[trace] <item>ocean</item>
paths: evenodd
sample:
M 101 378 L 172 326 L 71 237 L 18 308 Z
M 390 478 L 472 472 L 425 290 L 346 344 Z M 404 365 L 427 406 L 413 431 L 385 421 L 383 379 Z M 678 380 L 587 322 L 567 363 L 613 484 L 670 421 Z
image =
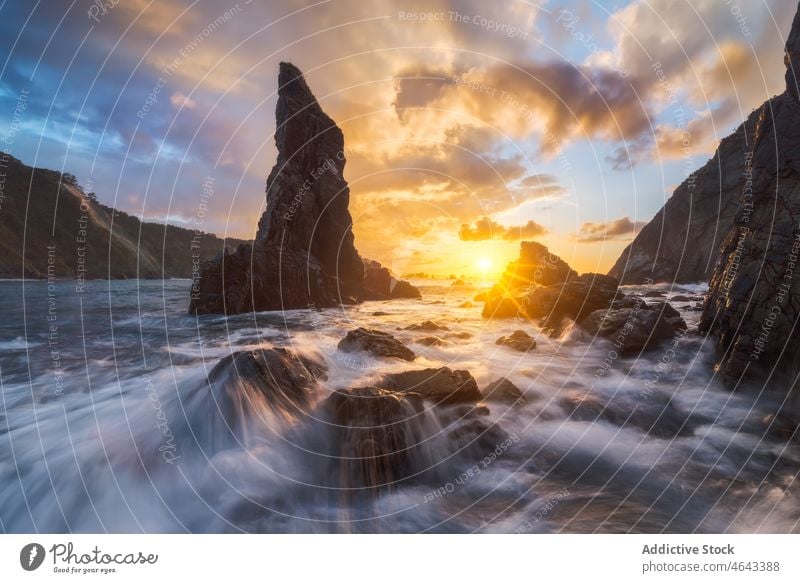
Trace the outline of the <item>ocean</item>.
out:
M 800 503 L 796 481 L 800 447 L 781 433 L 783 394 L 728 392 L 714 376 L 712 343 L 693 331 L 700 315 L 693 302 L 673 302 L 690 326 L 688 332 L 644 355 L 618 355 L 607 340 L 593 339 L 574 326 L 553 338 L 526 321 L 482 319 L 480 303 L 460 308 L 480 290 L 442 280 L 414 280 L 424 299 L 365 303 L 322 310 L 298 310 L 223 317 L 187 315 L 190 280 L 88 281 L 80 294 L 72 281 L 0 281 L 0 393 L 0 529 L 4 532 L 346 532 L 570 532 L 800 532 Z M 486 403 L 485 422 L 503 431 L 494 448 L 476 458 L 464 453 L 449 436 L 463 421 L 455 409 L 426 407 L 406 428 L 420 445 L 411 453 L 414 473 L 385 487 L 364 489 L 350 484 L 329 451 L 336 434 L 316 411 L 333 390 L 379 384 L 383 373 L 443 366 L 471 372 L 480 388 L 505 376 L 525 394 L 525 404 Z M 314 406 L 307 416 L 243 416 L 245 440 L 221 446 L 219 436 L 227 430 L 216 396 L 208 389 L 207 375 L 220 359 L 236 351 L 281 346 L 326 362 L 328 375 L 313 392 Z M 339 351 L 336 346 L 348 331 L 361 325 L 393 333 L 418 355 L 414 363 Z M 525 354 L 496 344 L 497 339 L 521 328 L 536 337 L 537 348 Z M 702 294 L 705 286 L 660 286 L 627 288 L 628 292 L 662 289 L 668 296 Z M 431 319 L 448 329 L 431 332 L 401 329 Z M 436 335 L 442 343 L 428 346 L 417 341 Z

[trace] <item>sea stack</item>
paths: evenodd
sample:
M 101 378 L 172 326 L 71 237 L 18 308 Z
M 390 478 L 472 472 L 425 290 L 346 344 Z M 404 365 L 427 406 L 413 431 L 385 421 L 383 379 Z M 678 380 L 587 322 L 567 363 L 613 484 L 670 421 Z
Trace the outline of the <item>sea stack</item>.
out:
M 321 108 L 298 68 L 290 63 L 280 63 L 275 139 L 278 155 L 266 184 L 266 210 L 259 221 L 257 235 L 252 245 L 242 245 L 233 253 L 222 254 L 204 266 L 192 287 L 190 313 L 218 313 L 235 314 L 252 311 L 329 307 L 370 298 L 364 289 L 364 264 L 355 247 L 349 204 L 349 188 L 343 174 L 345 163 L 343 132 Z
M 795 16 L 786 47 L 786 91 L 767 101 L 754 113 L 753 136 L 744 155 L 749 170 L 747 174 L 737 173 L 738 208 L 731 225 L 727 228 L 719 254 L 719 260 L 711 278 L 700 327 L 716 339 L 718 372 L 733 388 L 744 384 L 767 385 L 785 390 L 793 389 L 800 371 L 800 330 L 797 325 L 800 314 L 800 102 L 798 98 L 798 72 L 800 68 L 800 11 Z

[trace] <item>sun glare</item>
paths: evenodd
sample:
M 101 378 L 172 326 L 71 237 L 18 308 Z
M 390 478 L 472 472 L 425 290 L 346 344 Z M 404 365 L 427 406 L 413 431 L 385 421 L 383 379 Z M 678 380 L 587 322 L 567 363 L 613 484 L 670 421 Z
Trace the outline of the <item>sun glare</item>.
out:
M 487 272 L 492 268 L 492 263 L 490 259 L 485 257 L 477 259 L 476 265 L 479 270 L 483 273 Z

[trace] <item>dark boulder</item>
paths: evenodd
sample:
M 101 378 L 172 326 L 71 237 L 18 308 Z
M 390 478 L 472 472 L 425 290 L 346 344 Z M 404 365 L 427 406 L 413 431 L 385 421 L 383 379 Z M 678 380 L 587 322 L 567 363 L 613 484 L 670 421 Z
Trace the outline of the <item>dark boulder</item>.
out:
M 452 370 L 447 367 L 442 367 L 388 374 L 384 376 L 380 384 L 383 387 L 395 391 L 416 393 L 438 405 L 446 405 L 462 403 L 474 403 L 480 401 L 482 397 L 475 380 L 469 372 L 462 370 Z
M 527 399 L 520 389 L 505 377 L 501 377 L 484 388 L 482 392 L 484 401 L 502 403 L 514 405 L 521 405 L 527 402 Z
M 517 330 L 508 336 L 502 336 L 496 340 L 496 345 L 506 346 L 520 352 L 528 352 L 536 348 L 536 340 L 525 332 L 521 330 Z
M 360 328 L 347 332 L 347 336 L 338 343 L 338 349 L 344 352 L 354 352 L 359 351 L 371 353 L 376 356 L 397 358 L 409 361 L 413 360 L 417 356 L 398 340 L 388 333 L 372 329 Z

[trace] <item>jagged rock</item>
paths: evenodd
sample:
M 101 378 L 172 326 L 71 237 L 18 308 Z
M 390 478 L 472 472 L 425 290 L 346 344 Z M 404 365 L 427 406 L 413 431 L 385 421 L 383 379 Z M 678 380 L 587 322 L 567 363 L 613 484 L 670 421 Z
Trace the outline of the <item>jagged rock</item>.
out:
M 679 331 L 687 329 L 685 323 L 680 316 L 674 317 L 667 316 L 665 312 L 644 306 L 638 308 L 606 309 L 597 310 L 591 313 L 581 321 L 580 326 L 591 335 L 610 339 L 621 353 L 631 353 L 653 348 L 663 341 L 673 339 Z
M 520 405 L 526 403 L 527 399 L 520 389 L 504 376 L 491 383 L 482 391 L 484 401 L 504 403 L 515 405 Z
M 386 357 L 393 357 L 409 361 L 413 360 L 416 356 L 415 354 L 398 340 L 389 334 L 381 331 L 360 327 L 356 329 L 349 331 L 344 339 L 339 342 L 338 349 L 344 352 L 350 352 L 361 351 L 370 353 L 377 356 Z
M 390 271 L 379 263 L 371 260 L 364 260 L 364 276 L 362 298 L 369 300 L 399 299 L 403 298 L 410 299 L 417 299 L 421 298 L 421 294 L 418 289 L 406 281 L 403 281 L 393 277 Z
M 419 324 L 413 324 L 408 326 L 404 328 L 404 330 L 417 331 L 447 331 L 450 329 L 445 326 L 429 320 L 427 320 Z
M 604 275 L 587 273 L 562 283 L 535 287 L 522 300 L 525 314 L 532 319 L 541 319 L 545 327 L 552 328 L 557 327 L 565 317 L 579 323 L 590 313 L 594 311 L 607 308 L 617 296 L 618 282 L 613 278 Z
M 692 298 L 688 296 L 680 295 L 676 295 L 669 299 L 674 302 L 685 302 L 692 301 L 693 298 Z
M 520 352 L 528 352 L 536 348 L 536 342 L 534 338 L 521 330 L 517 330 L 508 336 L 502 336 L 496 340 L 496 344 L 499 345 L 506 346 Z
M 673 193 L 664 206 L 625 249 L 609 272 L 623 284 L 636 284 L 656 282 L 690 283 L 709 280 L 719 256 L 719 249 L 726 231 L 738 209 L 744 176 L 747 169 L 746 154 L 755 137 L 756 127 L 762 117 L 771 115 L 768 108 L 763 106 L 751 114 L 745 122 L 731 135 L 723 139 L 712 159 L 688 177 Z
M 647 290 L 643 295 L 643 297 L 647 298 L 651 298 L 664 297 L 666 294 L 666 292 L 659 290 Z
M 563 282 L 578 275 L 564 260 L 551 253 L 547 247 L 537 242 L 522 241 L 520 245 L 520 252 L 519 257 L 516 261 L 509 263 L 498 285 L 503 291 L 526 289 L 531 285 L 549 285 Z
M 367 299 L 420 298 L 420 292 L 409 283 L 395 279 L 386 268 L 375 262 L 363 262 L 355 248 L 349 204 L 349 188 L 343 176 L 345 163 L 343 134 L 336 124 L 322 110 L 297 67 L 288 63 L 280 63 L 275 140 L 278 153 L 277 161 L 266 182 L 266 209 L 259 222 L 256 238 L 252 245 L 240 245 L 235 253 L 226 252 L 203 264 L 199 278 L 193 284 L 189 313 L 221 313 L 234 314 L 251 311 L 322 307 L 354 303 Z
M 414 449 L 421 446 L 424 441 L 418 433 L 419 422 L 415 419 L 425 414 L 420 395 L 412 392 L 399 393 L 372 386 L 337 390 L 324 403 L 334 434 L 331 440 L 333 448 L 330 462 L 334 467 L 331 472 L 340 477 L 341 487 L 389 487 L 395 482 L 412 475 L 414 467 Z
M 740 172 L 725 178 L 735 183 L 739 202 L 732 224 L 724 235 L 718 262 L 711 278 L 699 329 L 715 337 L 719 375 L 732 387 L 741 383 L 790 390 L 794 387 L 800 368 L 800 328 L 797 324 L 800 314 L 800 280 L 797 261 L 800 250 L 800 108 L 796 83 L 796 71 L 800 49 L 800 11 L 795 16 L 786 47 L 787 83 L 786 92 L 769 100 L 754 112 L 755 120 L 748 148 L 742 154 L 750 165 L 747 175 Z
M 520 245 L 520 254 L 517 260 L 509 263 L 499 282 L 488 291 L 475 296 L 475 300 L 485 302 L 482 314 L 484 318 L 504 318 L 520 316 L 521 296 L 532 286 L 544 286 L 561 283 L 578 275 L 561 258 L 553 254 L 541 243 L 522 241 Z
M 741 274 L 736 281 L 720 282 L 723 270 L 732 280 L 730 267 L 750 257 L 754 266 L 770 254 L 765 254 L 767 246 L 784 254 L 790 246 L 792 224 L 797 224 L 795 178 L 796 174 L 798 89 L 796 72 L 800 61 L 800 22 L 796 13 L 785 49 L 786 91 L 770 99 L 754 110 L 735 132 L 722 140 L 712 159 L 686 179 L 674 192 L 665 205 L 623 252 L 609 273 L 625 284 L 644 283 L 648 280 L 681 283 L 717 280 L 716 288 L 729 288 L 736 283 L 737 306 L 755 284 L 744 282 L 758 274 L 754 273 Z M 754 328 L 734 337 L 721 333 L 721 355 L 728 345 L 736 349 L 724 360 L 740 364 L 722 372 L 726 376 L 736 376 L 743 371 L 757 334 Z M 778 240 L 770 240 L 761 230 L 771 223 L 770 207 L 777 214 Z M 710 315 L 726 302 L 722 297 L 711 301 Z M 753 318 L 758 321 L 758 308 L 754 306 Z M 704 319 L 709 328 L 713 314 Z M 729 324 L 721 323 L 720 330 L 729 329 Z M 740 229 L 747 227 L 751 231 L 743 234 Z M 777 177 L 782 178 L 777 191 Z M 736 313 L 731 321 L 744 314 Z
M 254 310 L 271 310 L 339 305 L 343 298 L 361 297 L 364 272 L 363 263 L 355 248 L 349 209 L 349 188 L 343 176 L 345 162 L 342 132 L 322 110 L 297 67 L 288 63 L 280 63 L 275 139 L 278 155 L 276 163 L 267 180 L 266 209 L 259 222 L 257 235 L 252 247 L 242 246 L 233 254 L 225 254 L 205 266 L 191 299 L 190 312 L 201 314 L 225 312 L 231 314 Z
M 460 308 L 473 308 L 474 306 L 474 304 L 472 302 L 468 301 L 463 303 L 458 306 Z
M 438 405 L 446 405 L 462 403 L 474 403 L 481 400 L 481 395 L 475 380 L 469 372 L 461 370 L 452 370 L 447 367 L 442 367 L 396 373 L 385 375 L 380 385 L 385 388 L 397 391 L 418 393 L 424 398 L 432 401 Z
M 574 420 L 587 421 L 604 420 L 621 427 L 634 427 L 652 436 L 668 439 L 692 434 L 696 423 L 674 405 L 669 397 L 659 392 L 652 392 L 647 395 L 636 394 L 632 395 L 618 392 L 606 400 L 599 395 L 578 390 L 571 390 L 558 401 Z
M 578 321 L 593 310 L 608 307 L 613 299 L 618 296 L 618 280 L 607 275 L 588 273 L 579 276 L 563 260 L 549 252 L 546 247 L 538 243 L 522 242 L 520 260 L 511 263 L 499 283 L 486 293 L 482 315 L 486 318 L 524 317 L 530 319 L 541 319 L 544 326 L 551 329 L 559 327 L 564 317 Z

